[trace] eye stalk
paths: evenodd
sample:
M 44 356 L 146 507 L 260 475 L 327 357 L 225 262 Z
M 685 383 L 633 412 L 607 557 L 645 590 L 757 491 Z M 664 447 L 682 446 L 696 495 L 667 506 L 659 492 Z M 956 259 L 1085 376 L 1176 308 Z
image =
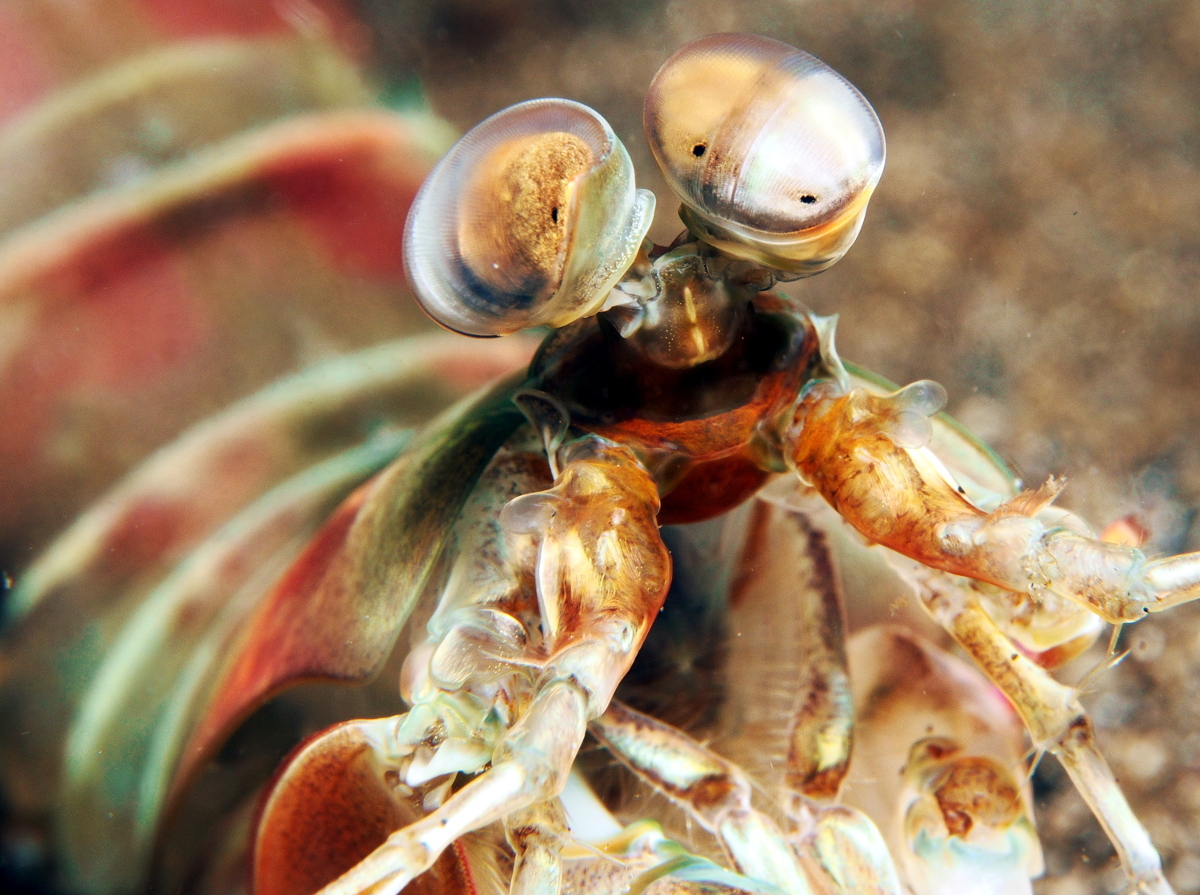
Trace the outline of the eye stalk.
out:
M 630 156 L 602 117 L 588 107 L 563 99 L 544 99 L 519 104 L 497 113 L 466 134 L 435 168 L 417 196 L 406 227 L 404 246 L 410 280 L 425 311 L 444 327 L 472 336 L 497 336 L 540 325 L 560 327 L 598 310 L 612 287 L 631 265 L 653 218 L 654 195 L 635 188 Z
M 682 218 L 694 235 L 732 257 L 749 260 L 797 277 L 816 273 L 837 261 L 856 239 L 870 197 L 882 172 L 886 150 L 882 128 L 871 106 L 851 84 L 815 57 L 775 40 L 753 35 L 717 34 L 690 43 L 673 55 L 656 74 L 645 101 L 644 124 L 649 145 L 671 188 L 683 199 Z

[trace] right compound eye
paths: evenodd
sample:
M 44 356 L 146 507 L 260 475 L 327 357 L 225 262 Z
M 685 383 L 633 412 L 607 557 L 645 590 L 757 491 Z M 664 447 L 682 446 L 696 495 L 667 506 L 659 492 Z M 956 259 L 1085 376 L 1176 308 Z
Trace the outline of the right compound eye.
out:
M 885 155 L 883 131 L 871 106 L 851 84 L 817 58 L 773 39 L 747 34 L 717 34 L 692 42 L 673 55 L 656 74 L 646 98 L 644 120 L 648 142 L 670 186 L 684 202 L 683 217 L 692 233 L 725 253 L 797 275 L 812 274 L 836 262 L 855 240 L 869 198 L 881 174 Z
M 629 155 L 601 116 L 585 106 L 560 98 L 521 103 L 494 115 L 465 135 L 436 167 L 416 198 L 405 232 L 405 254 L 410 277 L 422 307 L 442 326 L 468 335 L 496 336 L 539 325 L 560 327 L 598 310 L 614 284 L 632 263 L 653 217 L 653 195 L 635 188 Z

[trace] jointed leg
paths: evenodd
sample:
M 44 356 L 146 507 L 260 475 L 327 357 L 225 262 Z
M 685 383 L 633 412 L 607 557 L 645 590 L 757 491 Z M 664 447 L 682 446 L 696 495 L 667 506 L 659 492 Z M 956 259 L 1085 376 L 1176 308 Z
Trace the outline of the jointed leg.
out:
M 572 847 L 564 857 L 563 895 L 642 895 L 658 882 L 669 881 L 668 891 L 679 894 L 712 895 L 715 891 L 731 895 L 786 895 L 779 888 L 769 883 L 738 874 L 702 857 L 692 854 L 665 836 L 657 822 L 641 819 L 610 839 L 592 842 L 588 848 Z
M 1037 748 L 1052 753 L 1058 758 L 1104 828 L 1137 892 L 1164 895 L 1173 891 L 1162 875 L 1160 858 L 1143 826 L 1133 813 L 1095 741 L 1093 725 L 1079 701 L 1076 690 L 1054 680 L 1046 671 L 1024 656 L 1007 639 L 983 609 L 969 582 L 925 569 L 914 569 L 912 575 L 926 608 L 1009 699 L 1019 713 Z
M 569 837 L 569 829 L 562 805 L 556 797 L 536 802 L 527 808 L 510 814 L 503 819 L 508 842 L 516 853 L 509 895 L 557 895 L 562 887 L 561 843 Z
M 788 435 L 792 465 L 853 526 L 870 539 L 934 568 L 990 583 L 1005 589 L 1035 595 L 1048 592 L 1072 599 L 1112 623 L 1128 622 L 1200 596 L 1200 553 L 1150 560 L 1135 547 L 1103 541 L 1037 517 L 1055 498 L 1061 485 L 1052 481 L 987 513 L 970 503 L 928 449 L 913 441 L 914 419 L 940 410 L 939 387 L 920 382 L 884 398 L 857 389 L 843 394 L 833 383 L 815 387 L 801 402 Z
M 856 811 L 841 807 L 822 808 L 798 795 L 805 807 L 793 807 L 793 817 L 803 824 L 786 834 L 768 817 L 751 806 L 751 785 L 737 766 L 699 744 L 679 730 L 614 702 L 590 727 L 600 740 L 638 775 L 680 804 L 697 823 L 719 836 L 739 872 L 769 882 L 788 893 L 860 892 L 898 893 L 900 889 L 886 846 L 870 821 Z
M 593 733 L 618 758 L 644 779 L 684 808 L 697 823 L 722 839 L 738 872 L 772 883 L 788 893 L 808 895 L 814 891 L 776 823 L 751 807 L 751 786 L 740 769 L 672 727 L 614 702 L 602 717 L 592 722 Z

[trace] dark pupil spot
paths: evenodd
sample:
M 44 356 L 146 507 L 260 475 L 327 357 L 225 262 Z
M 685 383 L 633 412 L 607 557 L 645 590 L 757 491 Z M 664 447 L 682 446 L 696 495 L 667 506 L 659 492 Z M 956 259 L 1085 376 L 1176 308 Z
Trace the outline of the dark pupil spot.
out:
M 813 195 L 809 194 L 805 194 L 800 197 L 800 201 L 805 204 L 813 204 L 817 202 L 817 198 Z
M 558 224 L 559 218 L 559 207 L 554 207 L 551 212 L 551 217 L 553 222 Z
M 703 156 L 706 151 L 706 144 L 702 143 L 696 143 L 692 149 L 692 154 L 698 158 Z

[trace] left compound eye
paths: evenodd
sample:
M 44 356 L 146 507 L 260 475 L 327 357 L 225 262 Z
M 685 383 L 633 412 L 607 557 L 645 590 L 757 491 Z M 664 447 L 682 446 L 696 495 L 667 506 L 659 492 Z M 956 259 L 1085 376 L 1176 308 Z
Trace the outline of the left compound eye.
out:
M 851 84 L 815 57 L 775 40 L 753 35 L 717 34 L 684 46 L 662 66 L 649 89 L 643 119 L 649 144 L 672 189 L 684 200 L 683 219 L 697 236 L 729 254 L 795 274 L 812 274 L 836 262 L 855 240 L 869 198 L 882 172 L 885 154 L 883 131 L 871 106 Z
M 630 157 L 602 117 L 587 107 L 564 99 L 545 99 L 518 104 L 491 117 L 465 135 L 437 165 L 415 200 L 405 233 L 405 255 L 409 275 L 423 308 L 444 327 L 469 335 L 496 336 L 539 325 L 562 326 L 597 310 L 614 284 L 631 264 L 653 217 L 653 195 L 635 188 Z

